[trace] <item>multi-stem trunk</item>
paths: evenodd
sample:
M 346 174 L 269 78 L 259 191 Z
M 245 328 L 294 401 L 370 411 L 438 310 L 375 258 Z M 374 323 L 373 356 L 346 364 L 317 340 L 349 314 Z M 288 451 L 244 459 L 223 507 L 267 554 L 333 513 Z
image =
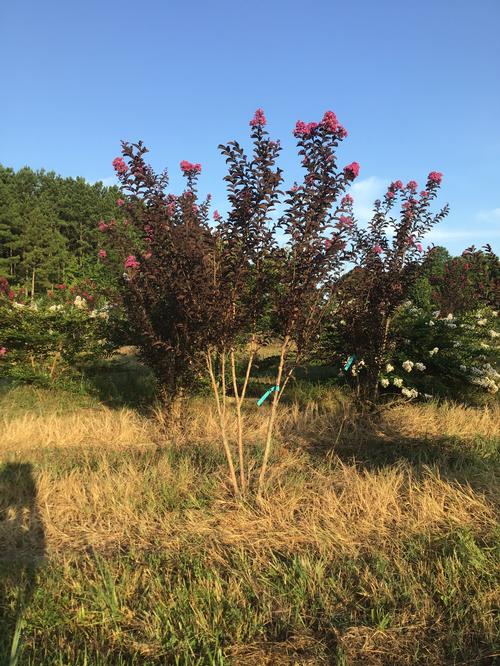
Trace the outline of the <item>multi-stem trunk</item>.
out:
M 278 403 L 284 388 L 282 385 L 282 380 L 286 357 L 289 347 L 290 337 L 286 336 L 283 341 L 280 353 L 280 359 L 276 377 L 276 384 L 279 388 L 273 394 L 273 398 L 268 422 L 263 460 L 258 480 L 257 495 L 261 495 L 271 448 L 272 439 L 277 411 Z
M 240 394 L 238 390 L 236 371 L 236 365 L 234 349 L 231 349 L 230 356 L 233 387 L 235 398 L 238 434 L 238 450 L 241 491 L 245 492 L 247 485 L 245 470 L 244 445 L 243 438 L 243 426 L 242 407 L 248 384 L 252 366 L 256 351 L 255 344 L 255 336 L 251 342 L 249 359 L 248 359 L 244 383 Z
M 235 496 L 239 496 L 240 491 L 235 471 L 234 463 L 229 443 L 227 432 L 227 426 L 225 408 L 226 399 L 225 394 L 225 380 L 224 376 L 225 368 L 225 352 L 222 356 L 221 364 L 222 382 L 222 402 L 219 393 L 219 387 L 217 383 L 212 356 L 212 350 L 206 351 L 206 361 L 216 405 L 219 421 L 223 446 L 227 461 L 230 479 Z

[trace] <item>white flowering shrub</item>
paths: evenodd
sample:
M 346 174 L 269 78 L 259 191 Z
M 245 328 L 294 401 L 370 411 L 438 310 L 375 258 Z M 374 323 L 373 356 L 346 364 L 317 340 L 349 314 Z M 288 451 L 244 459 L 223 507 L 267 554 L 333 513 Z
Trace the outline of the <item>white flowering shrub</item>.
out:
M 443 317 L 439 311 L 429 312 L 406 302 L 399 309 L 392 322 L 391 341 L 387 356 L 387 362 L 381 373 L 379 381 L 382 388 L 395 391 L 408 398 L 445 396 L 449 398 L 482 400 L 497 394 L 500 383 L 499 363 L 500 337 L 498 312 L 488 307 L 455 316 L 451 314 Z
M 110 325 L 109 308 L 105 305 L 97 308 L 80 296 L 76 296 L 70 303 L 53 303 L 44 299 L 40 299 L 30 304 L 4 298 L 0 296 L 0 377 L 6 377 L 43 385 L 74 379 L 78 375 L 82 365 L 102 358 L 110 352 L 113 346 L 108 335 Z

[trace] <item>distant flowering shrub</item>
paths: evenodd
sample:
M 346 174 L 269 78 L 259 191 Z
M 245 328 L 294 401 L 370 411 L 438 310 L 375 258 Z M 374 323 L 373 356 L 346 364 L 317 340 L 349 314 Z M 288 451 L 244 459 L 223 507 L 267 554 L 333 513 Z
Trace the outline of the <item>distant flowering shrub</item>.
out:
M 35 301 L 27 301 L 20 289 L 12 300 L 8 296 L 10 289 L 6 281 L 0 287 L 0 360 L 2 364 L 2 374 L 16 380 L 43 385 L 77 378 L 82 367 L 87 363 L 105 357 L 112 349 L 109 339 L 108 309 L 104 303 L 94 308 L 94 297 L 83 288 L 86 298 L 77 294 L 75 299 L 80 299 L 84 307 L 80 307 L 73 300 L 76 289 L 71 293 L 65 284 L 56 285 L 60 288 L 49 298 L 40 297 Z
M 450 259 L 445 263 L 441 273 L 430 277 L 429 281 L 432 288 L 432 299 L 442 311 L 458 313 L 474 309 L 480 305 L 494 307 L 500 302 L 500 262 L 498 257 L 493 251 L 490 245 L 485 245 L 483 249 L 477 249 L 473 246 L 466 249 L 461 256 Z
M 380 386 L 387 388 L 400 367 L 405 371 L 405 379 L 394 385 L 398 388 L 406 387 L 421 396 L 445 397 L 468 400 L 482 400 L 481 396 L 497 393 L 500 382 L 498 367 L 500 347 L 500 324 L 497 311 L 487 307 L 454 316 L 451 312 L 444 316 L 438 311 L 430 313 L 410 302 L 404 302 L 395 313 L 392 322 L 391 348 L 387 350 L 391 360 L 381 373 Z
M 319 358 L 332 359 L 332 346 L 340 347 L 341 355 L 348 351 L 364 361 L 362 370 L 356 365 L 355 383 L 359 397 L 364 401 L 375 401 L 379 393 L 380 378 L 384 376 L 382 370 L 392 352 L 391 320 L 398 307 L 408 298 L 408 294 L 419 275 L 419 269 L 427 255 L 423 250 L 421 239 L 433 226 L 444 218 L 448 211 L 447 205 L 437 214 L 432 214 L 429 208 L 438 191 L 441 178 L 436 176 L 437 172 L 431 172 L 427 179 L 425 197 L 419 197 L 416 193 L 418 185 L 412 179 L 405 188 L 400 180 L 393 181 L 389 186 L 382 200 L 375 201 L 373 217 L 366 230 L 353 225 L 352 242 L 356 258 L 354 269 L 339 280 L 336 291 L 336 301 L 327 331 L 318 345 Z M 344 169 L 347 179 L 357 175 L 359 170 L 355 162 Z M 404 369 L 410 373 L 416 360 L 407 357 Z M 349 217 L 353 219 L 352 202 L 344 201 Z M 387 233 L 390 227 L 395 228 L 392 234 Z

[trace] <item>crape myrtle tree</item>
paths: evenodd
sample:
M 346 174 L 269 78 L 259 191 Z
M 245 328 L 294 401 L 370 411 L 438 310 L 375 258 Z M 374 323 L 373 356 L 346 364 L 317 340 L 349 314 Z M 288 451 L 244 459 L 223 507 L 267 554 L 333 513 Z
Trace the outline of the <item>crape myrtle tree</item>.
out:
M 174 415 L 185 390 L 191 386 L 201 366 L 202 355 L 209 342 L 215 306 L 212 276 L 216 239 L 208 223 L 209 196 L 202 203 L 198 202 L 196 180 L 202 166 L 184 161 L 180 165 L 188 183 L 185 191 L 179 196 L 167 192 L 168 176 L 166 170 L 157 175 L 144 159 L 147 149 L 142 142 L 134 144 L 122 142 L 122 157 L 116 157 L 113 163 L 126 199 L 118 199 L 116 204 L 126 211 L 127 217 L 122 223 L 100 221 L 99 227 L 104 237 L 103 247 L 99 250 L 99 258 L 121 273 L 124 269 L 119 286 L 121 301 L 126 311 L 132 340 L 138 347 L 142 357 L 155 373 L 166 412 L 170 416 Z
M 188 385 L 203 361 L 210 377 L 220 421 L 222 438 L 234 494 L 241 494 L 249 484 L 244 455 L 244 425 L 241 409 L 256 352 L 267 336 L 262 324 L 264 312 L 272 317 L 281 345 L 275 390 L 270 405 L 263 463 L 259 474 L 258 489 L 262 489 L 271 446 L 277 406 L 296 364 L 307 356 L 317 336 L 332 295 L 334 280 L 343 262 L 353 253 L 347 250 L 347 240 L 353 225 L 341 222 L 349 199 L 334 204 L 360 170 L 356 162 L 338 171 L 334 152 L 346 133 L 332 112 L 326 112 L 321 123 L 298 122 L 294 131 L 306 171 L 304 182 L 281 192 L 282 171 L 274 165 L 281 149 L 279 143 L 268 138 L 263 110 L 258 110 L 250 122 L 254 149 L 250 158 L 236 141 L 220 146 L 228 165 L 228 197 L 230 208 L 225 219 L 215 210 L 213 226 L 208 223 L 209 198 L 198 204 L 196 187 L 201 165 L 182 162 L 180 166 L 187 178 L 187 190 L 178 197 L 166 193 L 167 173 L 157 175 L 144 161 L 144 144 L 123 144 L 123 156 L 113 160 L 125 194 L 129 225 L 102 224 L 111 243 L 100 251 L 103 261 L 122 263 L 126 270 L 121 283 L 122 296 L 139 349 L 161 382 L 168 404 Z M 237 444 L 239 471 L 238 476 L 227 428 L 228 389 L 233 392 L 238 426 Z M 244 347 L 248 354 L 243 384 L 238 386 L 235 354 Z M 284 196 L 285 213 L 273 223 L 271 213 Z M 286 246 L 280 248 L 275 237 L 279 228 L 289 237 Z
M 228 349 L 238 428 L 239 482 L 233 481 L 236 492 L 244 491 L 248 484 L 248 472 L 245 468 L 241 406 L 248 383 L 255 353 L 266 338 L 265 331 L 260 330 L 263 314 L 270 311 L 273 322 L 273 334 L 280 339 L 279 360 L 268 418 L 263 460 L 258 479 L 258 492 L 262 490 L 270 451 L 278 404 L 295 367 L 310 353 L 321 326 L 330 299 L 335 278 L 349 253 L 345 247 L 349 227 L 338 220 L 345 204 L 344 200 L 334 207 L 336 201 L 359 171 L 359 165 L 353 163 L 339 173 L 334 150 L 347 134 L 332 112 L 326 112 L 321 123 L 299 121 L 294 131 L 306 173 L 302 185 L 295 184 L 285 192 L 279 189 L 283 175 L 275 163 L 281 149 L 279 142 L 271 140 L 265 128 L 266 120 L 263 111 L 259 108 L 250 122 L 254 149 L 251 159 L 236 141 L 220 146 L 228 164 L 228 197 L 231 206 L 226 221 L 219 220 L 216 233 L 221 240 L 220 283 L 222 290 L 218 299 L 224 311 L 220 321 L 224 322 L 218 344 L 220 382 L 216 380 L 209 352 L 208 366 L 221 419 L 223 439 L 228 439 L 225 430 L 225 354 Z M 235 366 L 235 347 L 242 342 L 249 342 L 249 352 L 243 387 L 238 388 Z M 278 203 L 284 203 L 284 213 L 273 224 L 271 213 Z M 288 237 L 285 247 L 280 247 L 276 237 L 279 229 Z M 230 465 L 232 478 L 236 478 L 232 461 Z
M 500 300 L 500 260 L 488 244 L 481 249 L 477 249 L 473 246 L 465 249 L 460 257 L 451 258 L 444 264 L 443 269 L 439 274 L 430 276 L 429 280 L 432 287 L 432 301 L 440 310 L 442 315 L 463 313 L 475 309 L 480 306 L 498 307 Z
M 373 217 L 366 228 L 354 227 L 353 235 L 356 251 L 356 267 L 349 279 L 341 281 L 337 290 L 336 324 L 357 361 L 352 370 L 356 377 L 358 395 L 364 404 L 377 401 L 379 391 L 379 379 L 390 345 L 390 325 L 392 316 L 400 304 L 407 300 L 412 287 L 419 275 L 419 269 L 431 250 L 424 252 L 422 242 L 424 235 L 448 214 L 448 204 L 437 213 L 431 213 L 430 205 L 437 195 L 442 179 L 442 173 L 433 171 L 428 176 L 425 189 L 417 194 L 418 184 L 412 179 L 405 187 L 400 180 L 391 183 L 382 200 L 375 201 Z

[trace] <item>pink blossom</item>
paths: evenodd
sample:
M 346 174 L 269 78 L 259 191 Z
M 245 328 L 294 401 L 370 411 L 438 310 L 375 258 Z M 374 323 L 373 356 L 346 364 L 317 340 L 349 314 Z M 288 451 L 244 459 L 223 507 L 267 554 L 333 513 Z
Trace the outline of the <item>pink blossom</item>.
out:
M 353 162 L 345 167 L 344 168 L 344 172 L 346 176 L 350 179 L 354 179 L 355 178 L 359 175 L 360 167 L 359 163 L 355 162 Z
M 198 206 L 197 204 L 193 204 L 192 207 L 192 212 L 196 214 L 198 211 Z
M 125 174 L 127 172 L 128 168 L 126 164 L 123 159 L 124 158 L 118 157 L 117 157 L 113 160 L 112 165 L 117 173 L 121 174 Z
M 419 252 L 423 252 L 423 248 L 421 243 L 417 243 L 415 246 L 417 251 Z
M 439 172 L 433 171 L 429 173 L 428 178 L 428 182 L 433 183 L 440 184 L 442 180 L 443 174 Z
M 0 358 L 5 356 L 7 353 L 7 349 L 4 347 L 0 347 Z
M 347 216 L 342 215 L 339 218 L 339 220 L 338 225 L 340 229 L 342 227 L 346 227 L 351 228 L 354 223 L 354 222 L 352 218 Z
M 166 208 L 167 212 L 167 213 L 171 218 L 174 214 L 175 210 L 175 204 L 173 203 L 169 203 Z
M 107 253 L 106 250 L 102 249 L 100 249 L 98 253 L 99 258 L 104 259 L 107 257 Z
M 296 182 L 290 189 L 290 192 L 294 193 L 298 191 L 299 189 L 299 187 Z
M 140 264 L 137 260 L 135 255 L 130 255 L 125 259 L 124 263 L 124 267 L 127 268 L 133 268 L 131 269 L 139 268 Z
M 388 191 L 386 194 L 386 198 L 390 200 L 394 199 L 395 197 L 395 193 L 393 191 L 389 190 Z
M 324 242 L 325 248 L 328 251 L 333 244 L 331 240 L 327 239 L 326 238 Z
M 348 135 L 348 131 L 341 125 L 339 125 L 337 133 L 341 138 L 346 138 Z
M 56 289 L 61 290 L 65 290 L 67 287 L 68 286 L 64 283 L 60 283 L 62 284 L 57 284 L 53 287 Z
M 307 137 L 318 127 L 318 123 L 314 122 L 307 123 L 307 124 L 300 120 L 296 122 L 296 126 L 293 133 L 297 138 L 302 137 Z
M 413 245 L 415 240 L 413 235 L 411 235 L 407 237 L 407 241 L 408 245 Z
M 391 183 L 390 188 L 393 190 L 399 190 L 403 189 L 403 184 L 401 180 L 398 180 Z
M 374 253 L 379 254 L 380 254 L 383 252 L 383 248 L 378 244 L 375 244 L 372 249 Z
M 428 198 L 429 196 L 429 192 L 425 190 L 424 190 L 420 192 L 420 193 L 421 198 Z
M 122 199 L 120 198 L 116 200 L 116 205 L 120 207 L 124 205 L 125 203 L 126 202 Z
M 353 197 L 349 194 L 347 194 L 342 198 L 341 203 L 341 205 L 344 206 L 352 204 L 354 201 Z
M 108 225 L 102 220 L 100 220 L 98 224 L 98 228 L 100 232 L 104 232 L 108 229 Z
M 332 133 L 336 133 L 339 127 L 339 124 L 336 116 L 333 111 L 326 111 L 321 122 L 324 127 Z
M 147 260 L 151 258 L 152 254 L 150 251 L 144 254 L 144 258 Z
M 180 167 L 185 175 L 192 175 L 201 173 L 201 164 L 197 163 L 195 164 L 185 160 L 180 162 Z
M 411 180 L 407 183 L 406 188 L 410 190 L 415 191 L 417 190 L 418 186 L 417 182 L 413 180 Z
M 262 127 L 266 125 L 266 120 L 263 109 L 260 108 L 255 111 L 254 117 L 251 119 L 249 124 L 253 127 L 258 126 Z
M 215 210 L 213 214 L 213 216 L 214 220 L 219 221 L 221 218 L 222 217 L 218 210 Z

